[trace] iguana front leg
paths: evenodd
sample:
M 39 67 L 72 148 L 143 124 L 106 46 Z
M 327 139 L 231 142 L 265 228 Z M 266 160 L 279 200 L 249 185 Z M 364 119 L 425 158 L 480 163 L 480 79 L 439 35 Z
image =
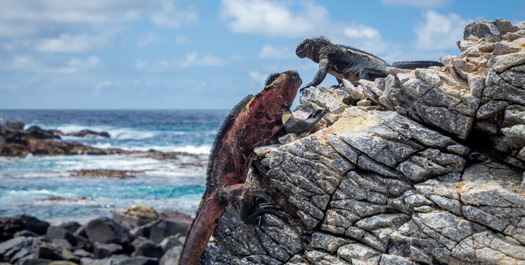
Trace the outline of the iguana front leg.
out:
M 284 127 L 288 133 L 299 133 L 304 132 L 309 130 L 316 125 L 319 120 L 329 111 L 323 108 L 322 110 L 318 110 L 314 113 L 309 115 L 306 119 L 299 119 L 295 118 L 291 112 L 289 111 L 283 114 L 283 121 Z
M 319 69 L 311 82 L 307 84 L 302 88 L 298 91 L 302 93 L 303 90 L 308 87 L 312 86 L 316 86 L 318 85 L 325 79 L 328 72 L 328 68 L 329 62 L 327 58 L 324 58 L 319 61 Z

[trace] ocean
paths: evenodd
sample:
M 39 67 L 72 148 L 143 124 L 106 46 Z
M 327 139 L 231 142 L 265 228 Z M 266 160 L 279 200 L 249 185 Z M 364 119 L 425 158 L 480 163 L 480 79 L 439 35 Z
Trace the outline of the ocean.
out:
M 74 220 L 84 222 L 99 216 L 110 216 L 117 209 L 127 208 L 133 205 L 145 205 L 153 207 L 158 211 L 175 210 L 194 215 L 205 187 L 205 167 L 183 166 L 173 161 L 156 159 L 131 155 L 75 155 L 73 156 L 29 156 L 21 158 L 7 157 L 0 157 L 0 216 L 10 216 L 26 214 L 50 221 Z M 110 134 L 111 138 L 95 137 L 62 137 L 63 141 L 77 142 L 98 148 L 118 148 L 126 150 L 146 151 L 152 149 L 160 151 L 184 152 L 198 155 L 201 159 L 206 159 L 218 130 L 228 111 L 223 110 L 58 110 L 0 110 L 0 123 L 10 120 L 24 121 L 26 128 L 35 125 L 47 130 L 56 129 L 66 133 L 76 132 L 86 129 L 99 132 L 104 130 Z M 94 169 L 113 170 L 130 170 L 140 172 L 133 178 L 124 179 L 75 177 L 73 171 Z M 58 200 L 48 200 L 57 196 L 64 199 Z

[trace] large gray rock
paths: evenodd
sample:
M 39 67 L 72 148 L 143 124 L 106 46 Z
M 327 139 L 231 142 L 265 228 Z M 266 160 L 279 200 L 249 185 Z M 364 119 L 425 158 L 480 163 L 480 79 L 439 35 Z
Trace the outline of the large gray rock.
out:
M 96 219 L 92 220 L 86 224 L 85 228 L 85 232 L 89 240 L 92 244 L 97 243 L 114 243 L 122 245 L 129 245 L 131 237 L 127 229 L 123 227 L 119 224 L 112 220 L 106 217 L 101 217 Z
M 14 264 L 24 259 L 29 257 L 35 253 L 40 245 L 44 240 L 42 237 L 17 237 L 0 243 L 0 261 L 6 261 Z
M 489 22 L 481 20 L 467 26 L 464 41 L 459 42 L 460 55 L 441 58 L 444 66 L 413 70 L 389 69 L 390 76 L 373 81 L 361 80 L 357 87 L 346 81 L 342 88 L 307 87 L 294 114 L 303 118 L 307 113 L 321 108 L 332 110 L 312 132 L 298 135 L 290 134 L 278 139 L 280 144 L 254 149 L 257 157 L 247 183 L 267 193 L 281 209 L 280 215 L 265 214 L 258 225 L 243 224 L 234 205 L 229 204 L 214 230 L 214 240 L 202 257 L 217 264 L 525 264 L 525 52 L 525 26 L 515 26 L 504 20 Z

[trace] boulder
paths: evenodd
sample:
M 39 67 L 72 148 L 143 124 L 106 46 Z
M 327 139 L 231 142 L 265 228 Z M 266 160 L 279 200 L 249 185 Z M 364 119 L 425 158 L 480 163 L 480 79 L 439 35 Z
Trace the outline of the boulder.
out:
M 99 259 L 109 257 L 113 255 L 122 253 L 124 251 L 123 250 L 122 246 L 114 243 L 105 243 L 95 242 L 94 245 L 94 251 L 93 251 L 95 258 Z
M 28 135 L 30 137 L 38 139 L 59 139 L 61 138 L 54 133 L 55 132 L 43 130 L 39 127 L 37 126 L 33 126 L 27 129 Z
M 16 237 L 0 243 L 0 261 L 6 261 L 14 264 L 29 256 L 33 255 L 44 240 L 42 237 Z
M 106 217 L 102 217 L 92 220 L 86 224 L 85 229 L 85 233 L 87 237 L 91 244 L 98 243 L 114 243 L 122 245 L 125 247 L 128 246 L 131 240 L 130 235 L 127 229 L 126 229 L 116 222 Z
M 68 261 L 76 263 L 80 263 L 80 258 L 76 256 L 70 251 L 59 246 L 51 243 L 43 242 L 38 248 L 34 256 L 35 259 L 46 259 L 51 260 Z
M 182 250 L 182 246 L 177 246 L 170 249 L 164 254 L 160 260 L 159 264 L 162 265 L 176 265 L 178 264 L 178 260 L 180 256 Z
M 163 248 L 152 241 L 147 239 L 141 238 L 136 238 L 132 243 L 132 244 L 134 248 L 134 252 L 130 255 L 134 257 L 139 256 L 141 256 L 153 258 L 158 260 L 159 259 L 163 256 L 164 252 Z
M 65 134 L 65 136 L 82 137 L 99 137 L 110 138 L 110 134 L 107 132 L 97 132 L 90 130 L 85 129 L 87 130 L 82 130 L 78 132 Z
M 72 246 L 76 246 L 77 245 L 77 241 L 74 235 L 64 228 L 60 226 L 49 226 L 49 227 L 46 234 L 46 238 L 50 241 L 56 244 L 66 248 L 71 249 Z
M 27 258 L 29 259 L 24 259 L 21 263 L 21 265 L 48 265 L 52 263 L 54 261 L 46 259 L 41 259 Z
M 21 231 L 26 230 L 37 234 L 42 235 L 46 233 L 49 226 L 49 222 L 42 221 L 36 218 L 31 216 L 21 215 L 22 216 L 8 217 L 0 217 L 0 240 L 3 241 L 13 237 L 15 233 Z
M 23 130 L 25 125 L 24 122 L 18 121 L 12 121 L 8 120 L 10 121 L 6 121 L 1 128 L 3 130 L 15 130 L 20 131 L 18 130 Z
M 150 229 L 148 238 L 157 244 L 161 242 L 167 237 L 174 235 L 180 234 L 185 234 L 188 229 L 190 224 L 184 222 L 180 222 L 169 220 L 164 219 L 160 219 L 155 222 L 147 225 Z
M 123 226 L 129 229 L 139 226 L 144 225 L 148 223 L 156 221 L 158 218 L 158 214 L 152 207 L 139 205 L 135 205 L 127 209 L 118 210 L 114 212 L 112 219 Z
M 165 252 L 172 248 L 178 246 L 182 246 L 184 242 L 185 239 L 184 236 L 180 235 L 175 235 L 167 237 L 159 244 Z
M 92 263 L 95 265 L 156 265 L 159 263 L 153 259 L 145 257 L 130 257 L 126 255 L 115 255 L 108 258 L 102 260 L 98 262 Z

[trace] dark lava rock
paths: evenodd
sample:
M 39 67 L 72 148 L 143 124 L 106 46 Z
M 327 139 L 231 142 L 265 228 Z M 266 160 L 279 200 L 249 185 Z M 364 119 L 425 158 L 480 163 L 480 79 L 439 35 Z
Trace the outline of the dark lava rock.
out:
M 0 261 L 6 261 L 14 264 L 20 261 L 20 260 L 33 254 L 37 251 L 37 249 L 44 240 L 42 237 L 18 237 L 5 241 L 0 244 Z
M 105 259 L 104 265 L 108 264 L 115 265 L 158 265 L 157 261 L 151 258 L 143 257 L 130 257 L 126 255 L 115 255 L 107 259 Z
M 106 217 L 101 217 L 90 221 L 85 227 L 85 232 L 89 240 L 93 245 L 95 242 L 102 243 L 116 243 L 125 246 L 129 245 L 130 241 L 130 235 L 127 229 L 126 229 L 116 222 Z
M 170 249 L 164 254 L 159 263 L 161 265 L 177 265 L 178 261 L 179 258 L 182 251 L 182 246 L 178 246 Z
M 94 245 L 94 250 L 93 252 L 96 258 L 104 258 L 109 257 L 115 254 L 119 254 L 123 252 L 123 250 L 122 246 L 114 243 L 103 243 L 95 242 Z
M 151 223 L 132 229 L 130 233 L 134 236 L 147 238 L 158 244 L 166 238 L 170 236 L 177 235 L 185 235 L 190 225 L 185 222 L 177 222 L 172 220 L 160 219 L 155 222 Z
M 71 248 L 71 246 L 75 246 L 77 245 L 77 241 L 74 235 L 64 228 L 59 226 L 50 226 L 47 231 L 46 236 L 50 241 L 55 243 L 64 247 Z M 63 244 L 63 240 L 67 242 L 67 244 Z
M 47 265 L 51 264 L 52 260 L 46 259 L 41 259 L 27 258 L 29 259 L 24 259 L 21 264 L 22 265 Z
M 80 258 L 76 256 L 70 251 L 59 246 L 50 243 L 44 242 L 42 242 L 34 256 L 35 259 L 41 259 L 60 260 L 69 261 L 77 263 L 80 263 Z
M 22 216 L 8 217 L 4 217 L 0 218 L 0 241 L 3 241 L 12 238 L 16 232 L 20 231 L 25 230 L 35 233 L 39 235 L 42 235 L 46 233 L 49 226 L 49 222 L 42 221 L 36 218 L 31 216 L 21 215 Z
M 53 132 L 44 130 L 37 126 L 33 126 L 26 130 L 28 131 L 29 136 L 38 139 L 60 139 L 60 137 Z
M 1 128 L 1 129 L 6 130 L 23 130 L 23 129 L 25 125 L 23 122 L 19 121 L 6 121 L 4 125 Z
M 78 132 L 65 134 L 66 136 L 81 137 L 95 137 L 97 136 L 106 138 L 110 138 L 110 136 L 108 132 L 97 132 L 89 130 L 83 130 Z
M 132 246 L 133 245 L 135 250 L 132 254 L 132 256 L 140 256 L 149 257 L 157 259 L 159 259 L 163 256 L 164 252 L 162 248 L 163 247 L 161 247 L 150 240 L 142 238 L 138 238 L 132 242 Z
M 127 228 L 132 228 L 156 221 L 158 218 L 158 214 L 152 207 L 139 205 L 135 205 L 127 209 L 118 210 L 114 212 L 112 219 Z

